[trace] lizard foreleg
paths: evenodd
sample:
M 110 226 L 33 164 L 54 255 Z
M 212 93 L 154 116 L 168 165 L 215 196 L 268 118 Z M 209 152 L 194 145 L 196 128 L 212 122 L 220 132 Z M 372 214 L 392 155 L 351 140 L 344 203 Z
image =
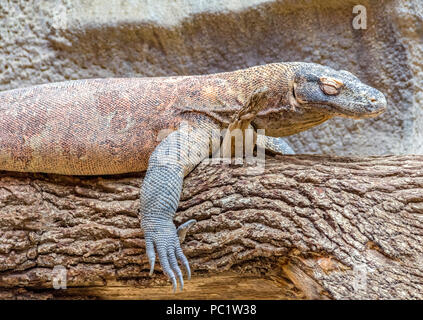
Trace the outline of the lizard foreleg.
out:
M 259 135 L 257 140 L 257 144 L 259 144 L 265 147 L 265 149 L 275 153 L 280 154 L 286 155 L 295 154 L 294 150 L 291 147 L 283 138 L 278 138 L 261 135 Z
M 183 287 L 183 278 L 181 270 L 178 265 L 178 260 L 184 265 L 189 280 L 191 274 L 189 264 L 180 246 L 180 237 L 183 241 L 187 229 L 194 221 L 189 221 L 181 226 L 177 230 L 173 222 L 173 217 L 178 207 L 184 176 L 194 169 L 196 165 L 209 155 L 210 147 L 211 128 L 209 124 L 202 124 L 201 129 L 196 128 L 186 125 L 166 137 L 156 148 L 150 157 L 148 169 L 140 193 L 141 206 L 140 210 L 141 218 L 141 225 L 144 231 L 146 246 L 146 251 L 150 264 L 150 275 L 154 272 L 156 250 L 163 270 L 171 281 L 175 292 L 177 285 L 176 276 L 180 283 L 181 291 Z

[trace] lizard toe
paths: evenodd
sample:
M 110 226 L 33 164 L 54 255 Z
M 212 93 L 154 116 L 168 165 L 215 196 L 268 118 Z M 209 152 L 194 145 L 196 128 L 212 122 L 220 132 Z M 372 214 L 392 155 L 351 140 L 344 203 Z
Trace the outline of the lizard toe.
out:
M 146 244 L 146 252 L 149 262 L 150 266 L 150 270 L 149 275 L 151 276 L 153 273 L 154 272 L 155 260 L 156 257 L 154 249 L 154 243 L 152 239 L 148 237 L 145 238 Z
M 172 284 L 173 291 L 175 294 L 177 286 L 177 281 L 174 272 L 173 272 L 168 259 L 168 255 L 165 246 L 157 246 L 157 250 L 160 261 L 160 264 L 163 270 L 163 272 L 167 275 Z
M 177 228 L 177 232 L 179 239 L 180 243 L 183 243 L 184 240 L 188 230 L 189 230 L 191 226 L 195 224 L 197 221 L 194 219 L 192 219 L 182 224 Z
M 190 268 L 189 263 L 181 248 L 179 242 L 176 246 L 175 250 L 176 256 L 181 262 L 185 269 L 186 269 L 188 281 L 189 280 L 191 279 L 191 272 Z
M 175 254 L 175 248 L 173 247 L 168 250 L 168 256 L 170 265 L 173 271 L 177 276 L 180 284 L 180 289 L 182 292 L 184 284 L 182 272 L 178 265 L 178 263 Z

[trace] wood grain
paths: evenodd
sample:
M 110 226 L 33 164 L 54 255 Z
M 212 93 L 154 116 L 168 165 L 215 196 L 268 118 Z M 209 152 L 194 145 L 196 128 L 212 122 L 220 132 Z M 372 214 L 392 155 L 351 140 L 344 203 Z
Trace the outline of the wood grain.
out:
M 357 299 L 423 298 L 423 217 L 423 156 L 391 156 L 359 158 L 299 155 L 295 156 L 267 156 L 264 174 L 250 175 L 247 165 L 200 164 L 185 180 L 181 201 L 175 220 L 177 225 L 193 218 L 198 220 L 188 234 L 183 246 L 193 268 L 193 279 L 187 282 L 184 292 L 173 295 L 169 283 L 157 265 L 154 277 L 148 277 L 148 263 L 144 250 L 144 242 L 137 213 L 139 206 L 137 199 L 143 174 L 86 177 L 0 172 L 0 298 L 15 299 L 85 298 L 104 299 L 128 298 L 133 299 Z M 59 264 L 67 269 L 67 290 L 52 289 L 52 269 Z

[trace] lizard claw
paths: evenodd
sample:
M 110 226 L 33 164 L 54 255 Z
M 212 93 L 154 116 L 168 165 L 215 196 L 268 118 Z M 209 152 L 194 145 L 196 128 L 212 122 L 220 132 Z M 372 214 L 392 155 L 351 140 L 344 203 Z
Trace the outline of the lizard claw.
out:
M 149 274 L 150 276 L 153 275 L 155 263 L 155 257 L 154 244 L 152 240 L 147 238 L 146 239 L 146 250 L 147 256 L 149 260 L 150 266 L 150 270 Z
M 162 269 L 172 283 L 173 292 L 176 292 L 177 286 L 177 282 L 179 281 L 181 292 L 184 284 L 182 272 L 178 264 L 178 259 L 185 268 L 187 272 L 188 280 L 191 276 L 191 273 L 188 261 L 183 252 L 180 245 L 180 239 L 178 236 L 176 228 L 172 221 L 156 220 L 148 220 L 144 219 L 142 225 L 144 230 L 146 246 L 146 251 L 150 265 L 150 275 L 153 275 L 155 260 L 155 252 L 154 248 L 156 249 Z M 195 221 L 190 220 L 179 227 L 179 228 L 185 235 L 187 230 Z
M 180 243 L 183 243 L 184 240 L 187 232 L 191 226 L 197 222 L 195 219 L 192 219 L 182 224 L 177 228 L 177 232 L 179 239 Z

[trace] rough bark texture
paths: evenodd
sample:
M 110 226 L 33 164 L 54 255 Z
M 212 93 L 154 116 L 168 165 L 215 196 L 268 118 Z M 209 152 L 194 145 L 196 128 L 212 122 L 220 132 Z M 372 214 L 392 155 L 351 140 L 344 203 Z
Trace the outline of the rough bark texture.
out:
M 151 279 L 148 275 L 148 263 L 144 251 L 144 243 L 137 213 L 139 188 L 143 174 L 105 177 L 78 177 L 0 172 L 0 298 L 135 298 L 139 299 L 190 298 L 263 298 L 354 299 L 423 298 L 423 227 L 423 156 L 395 156 L 360 158 L 305 156 L 267 156 L 265 174 L 249 175 L 246 166 L 209 165 L 201 164 L 185 181 L 181 204 L 175 220 L 179 224 L 191 218 L 199 220 L 189 232 L 183 246 L 194 271 L 193 280 L 187 281 L 184 292 L 173 295 L 169 284 L 159 268 Z M 52 290 L 52 269 L 60 264 L 67 269 L 67 290 Z

